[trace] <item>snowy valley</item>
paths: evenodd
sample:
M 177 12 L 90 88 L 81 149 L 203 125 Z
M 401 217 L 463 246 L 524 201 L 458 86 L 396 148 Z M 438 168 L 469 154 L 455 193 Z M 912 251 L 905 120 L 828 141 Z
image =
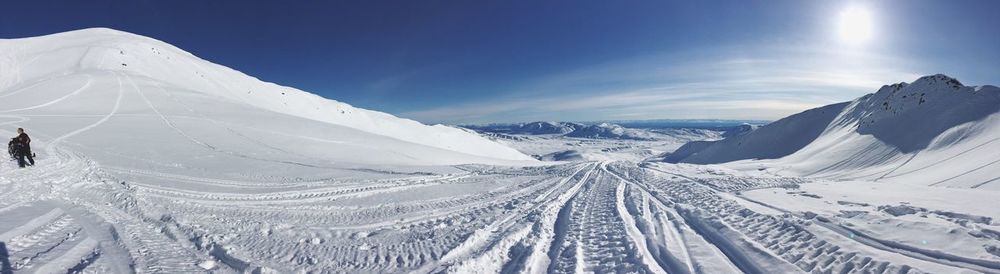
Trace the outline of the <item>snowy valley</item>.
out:
M 303 91 L 266 82 L 207 61 L 159 40 L 101 27 L 30 38 L 0 40 L 0 134 L 11 136 L 21 126 L 32 136 L 37 165 L 20 170 L 12 160 L 0 163 L 0 273 L 703 273 L 1000 273 L 1000 109 L 1000 87 L 967 86 L 945 75 L 926 76 L 909 83 L 890 84 L 856 100 L 812 109 L 763 125 L 734 123 L 719 127 L 639 128 L 610 123 L 543 122 L 457 127 L 421 123 L 341 103 Z

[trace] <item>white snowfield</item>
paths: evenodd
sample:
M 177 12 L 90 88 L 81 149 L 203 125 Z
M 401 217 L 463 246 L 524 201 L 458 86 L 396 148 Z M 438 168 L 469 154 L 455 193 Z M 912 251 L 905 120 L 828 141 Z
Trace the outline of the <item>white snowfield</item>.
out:
M 13 129 L 23 126 L 32 137 L 38 165 L 22 169 L 6 159 L 0 165 L 0 273 L 755 273 L 1000 273 L 1000 214 L 996 202 L 1000 195 L 990 188 L 951 188 L 886 180 L 836 181 L 777 172 L 763 162 L 716 165 L 672 164 L 646 161 L 673 141 L 602 140 L 583 144 L 571 137 L 521 138 L 519 148 L 569 150 L 581 147 L 607 157 L 607 161 L 537 162 L 517 151 L 458 129 L 441 126 L 431 127 L 330 101 L 296 90 L 263 83 L 151 39 L 107 29 L 90 29 L 35 38 L 0 40 L 0 134 L 13 135 Z M 996 131 L 947 127 L 946 132 L 963 131 L 950 142 L 958 147 Z M 936 141 L 907 152 L 951 151 L 945 142 Z M 950 166 L 921 169 L 949 171 Z M 886 140 L 904 137 L 875 134 Z
M 192 129 L 202 132 L 204 127 L 191 125 L 209 122 L 203 117 L 211 117 L 216 131 L 233 131 L 228 135 L 254 135 L 263 143 L 295 142 L 302 148 L 300 152 L 323 155 L 338 162 L 393 164 L 419 164 L 496 163 L 534 160 L 519 152 L 456 128 L 440 125 L 428 126 L 384 113 L 360 109 L 306 92 L 261 81 L 234 70 L 205 61 L 171 45 L 149 38 L 109 29 L 87 29 L 39 37 L 0 41 L 0 89 L 5 91 L 0 98 L 4 114 L 40 115 L 81 117 L 102 115 L 132 117 L 140 124 L 146 124 L 148 117 L 168 125 L 165 132 L 148 132 L 152 135 L 181 135 L 197 145 L 213 145 L 211 140 L 201 140 Z M 35 133 L 59 136 L 59 130 L 74 129 L 68 125 L 50 128 L 35 126 Z M 345 152 L 362 153 L 368 157 L 353 157 Z M 340 151 L 327 151 L 326 147 L 339 147 Z
M 969 87 L 950 77 L 938 74 L 921 78 L 910 84 L 904 83 L 883 86 L 876 92 L 851 101 L 808 110 L 762 127 L 748 134 L 714 142 L 695 142 L 678 149 L 668 161 L 705 164 L 731 162 L 728 166 L 740 169 L 768 168 L 780 174 L 842 180 L 866 180 L 940 186 L 977 188 L 1000 190 L 1000 88 L 993 86 Z

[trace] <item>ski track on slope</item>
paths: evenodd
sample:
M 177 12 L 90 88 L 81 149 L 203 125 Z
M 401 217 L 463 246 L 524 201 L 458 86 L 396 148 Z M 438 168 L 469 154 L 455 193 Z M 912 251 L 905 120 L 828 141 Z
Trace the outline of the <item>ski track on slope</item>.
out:
M 87 76 L 87 81 L 82 86 L 67 94 L 48 102 L 28 107 L 0 111 L 0 113 L 6 113 L 27 110 L 29 110 L 46 107 L 60 102 L 66 99 L 79 94 L 84 90 L 90 87 L 93 81 L 93 77 L 89 75 L 84 75 Z
M 820 239 L 802 224 L 805 219 L 791 218 L 784 218 L 761 214 L 740 206 L 733 201 L 724 199 L 714 194 L 714 190 L 694 182 L 681 182 L 651 181 L 650 187 L 663 191 L 667 197 L 675 202 L 692 206 L 689 217 L 710 221 L 717 220 L 729 228 L 739 232 L 755 243 L 751 246 L 774 252 L 769 256 L 795 265 L 803 271 L 841 271 L 872 270 L 879 274 L 889 271 L 913 271 L 913 267 L 906 265 L 900 265 L 878 260 L 860 251 L 846 250 L 827 240 Z M 731 249 L 725 251 L 733 254 L 728 256 L 747 256 L 747 253 Z M 708 229 L 707 233 L 726 238 L 725 234 L 719 234 L 714 230 Z M 928 263 L 950 265 L 946 262 L 931 259 Z M 752 261 L 755 265 L 768 260 L 756 259 Z M 889 249 L 890 254 L 908 254 Z M 753 265 L 743 271 L 752 272 Z M 849 240 L 858 241 L 857 237 Z M 916 258 L 922 261 L 926 258 Z
M 121 193 L 109 193 L 101 182 L 91 182 L 101 176 L 94 163 L 60 147 L 68 138 L 95 128 L 112 118 L 119 110 L 124 90 L 119 77 L 119 89 L 118 96 L 110 112 L 97 121 L 58 137 L 45 144 L 46 157 L 37 161 L 37 166 L 22 170 L 13 170 L 15 176 L 22 177 L 27 181 L 12 184 L 14 188 L 5 193 L 0 193 L 1 203 L 6 203 L 8 208 L 16 206 L 19 211 L 39 207 L 38 203 L 50 204 L 44 201 L 63 201 L 87 208 L 92 212 L 117 225 L 110 230 L 101 227 L 109 226 L 105 221 L 78 220 L 64 213 L 57 207 L 50 212 L 59 212 L 63 217 L 55 220 L 39 219 L 29 221 L 20 227 L 34 232 L 10 239 L 7 243 L 10 252 L 8 258 L 15 259 L 11 270 L 28 269 L 46 273 L 60 269 L 93 269 L 99 272 L 128 273 L 138 270 L 144 272 L 197 272 L 197 268 L 183 267 L 192 263 L 193 259 L 182 263 L 174 262 L 174 266 L 164 266 L 163 263 L 184 258 L 167 252 L 172 244 L 166 240 L 152 248 L 143 248 L 157 239 L 159 234 L 143 222 L 132 219 L 123 219 L 124 214 L 104 205 L 92 205 L 89 198 L 81 198 L 85 193 L 96 200 Z M 13 214 L 17 211 L 4 210 L 1 214 Z M 53 237 L 58 234 L 69 235 L 65 238 Z M 17 234 L 21 231 L 16 229 L 6 233 Z M 157 254 L 147 254 L 151 249 L 156 250 Z M 37 196 L 23 195 L 34 192 Z
M 224 153 L 234 156 L 249 159 L 261 161 L 297 165 L 307 167 L 341 170 L 353 170 L 358 171 L 358 169 L 350 169 L 306 163 L 288 160 L 277 160 L 252 156 L 234 151 L 223 149 L 220 147 L 195 138 L 181 129 L 155 106 L 127 74 L 126 76 L 133 87 L 140 96 L 161 120 L 170 128 L 177 133 L 193 143 L 213 151 Z M 169 93 L 165 91 L 159 83 L 156 83 L 157 87 L 169 97 L 176 102 L 182 105 L 190 112 L 195 114 L 199 117 L 223 128 L 237 136 L 249 141 L 270 149 L 286 154 L 301 156 L 306 156 L 288 151 L 283 149 L 275 147 L 260 141 L 249 137 L 236 131 L 230 127 L 216 120 L 211 119 L 182 103 Z M 333 143 L 349 145 L 358 145 L 344 142 L 309 138 L 310 139 Z M 270 133 L 288 136 L 292 135 L 267 131 Z
M 974 172 L 993 165 L 999 163 L 1000 163 L 1000 159 L 998 159 L 982 165 L 981 165 L 970 170 L 965 171 L 960 173 L 956 175 L 942 180 L 929 184 L 931 186 L 935 186 L 948 181 L 970 174 Z M 974 185 L 970 188 L 977 188 L 981 186 L 996 180 L 995 178 L 990 180 L 980 183 Z
M 118 94 L 113 107 L 111 111 L 106 115 L 96 122 L 89 125 L 53 139 L 50 143 L 47 148 L 50 149 L 54 149 L 59 143 L 68 138 L 73 136 L 90 130 L 99 126 L 108 120 L 115 115 L 118 111 L 121 105 L 121 101 L 124 94 L 123 88 L 124 90 L 123 84 L 121 80 L 121 76 L 116 75 L 119 87 Z M 49 154 L 54 154 L 51 150 Z
M 577 162 L 538 167 L 509 167 L 478 165 L 401 169 L 385 166 L 341 167 L 270 140 L 268 136 L 304 138 L 319 144 L 374 148 L 378 143 L 338 141 L 335 136 L 302 136 L 253 127 L 256 123 L 212 118 L 214 112 L 194 110 L 207 102 L 282 105 L 247 96 L 239 89 L 261 83 L 241 78 L 239 73 L 190 58 L 175 58 L 179 66 L 141 55 L 147 46 L 157 55 L 163 43 L 116 34 L 97 45 L 88 42 L 83 57 L 64 68 L 34 74 L 24 67 L 50 52 L 36 52 L 31 60 L 22 60 L 28 43 L 20 44 L 9 63 L 14 69 L 0 91 L 2 101 L 26 96 L 51 81 L 62 81 L 69 93 L 54 91 L 41 100 L 20 104 L 3 111 L 1 126 L 35 123 L 37 146 L 46 152 L 35 167 L 17 170 L 5 161 L 0 169 L 0 240 L 4 241 L 0 272 L 179 273 L 219 272 L 456 273 L 622 272 L 653 273 L 797 273 L 900 273 L 976 271 L 995 272 L 993 268 L 945 261 L 970 259 L 948 254 L 937 254 L 825 224 L 786 209 L 784 215 L 750 204 L 731 194 L 753 189 L 793 187 L 813 180 L 677 172 L 674 179 L 665 171 L 628 162 Z M 87 145 L 87 140 L 106 132 L 129 133 L 123 118 L 137 118 L 167 135 L 169 148 L 195 146 L 184 157 L 223 158 L 236 164 L 205 160 L 206 166 L 169 166 L 174 160 Z M 869 170 L 871 177 L 891 178 L 903 174 L 916 155 L 894 169 Z M 94 113 L 35 113 L 70 102 Z M 184 82 L 175 86 L 195 87 L 192 97 L 174 94 L 171 80 Z M 194 77 L 161 77 L 162 69 L 198 74 Z M 831 171 L 853 167 L 857 162 L 830 163 Z M 904 158 L 869 157 L 866 165 Z M 220 138 L 198 131 L 204 127 L 217 127 Z M 617 144 L 607 150 L 616 151 L 632 146 Z M 108 91 L 97 90 L 95 83 L 108 85 Z M 212 171 L 215 163 L 233 165 Z M 991 162 L 969 172 L 985 169 L 994 167 Z M 197 95 L 217 96 L 200 102 Z M 70 148 L 93 152 L 86 156 Z M 92 159 L 108 160 L 107 167 Z M 86 37 L 109 32 L 98 30 Z M 845 233 L 859 234 L 855 240 Z
M 478 271 L 510 273 L 545 270 L 556 273 L 587 271 L 606 272 L 703 273 L 690 253 L 687 241 L 668 225 L 670 212 L 680 210 L 690 226 L 714 243 L 746 272 L 763 272 L 781 265 L 808 272 L 916 272 L 912 267 L 882 261 L 861 251 L 847 250 L 810 232 L 799 220 L 758 214 L 716 194 L 716 188 L 738 191 L 772 186 L 710 184 L 679 174 L 683 181 L 668 181 L 655 170 L 618 162 L 568 165 L 558 172 L 538 171 L 535 179 L 528 170 L 469 170 L 473 173 L 358 182 L 342 185 L 284 184 L 284 188 L 305 187 L 305 189 L 282 191 L 283 184 L 219 180 L 137 170 L 131 172 L 154 178 L 195 181 L 205 185 L 263 186 L 275 189 L 263 194 L 211 193 L 136 182 L 109 198 L 127 206 L 136 201 L 167 206 L 163 210 L 183 214 L 152 220 L 132 207 L 117 209 L 85 201 L 75 201 L 114 225 L 118 241 L 100 242 L 70 217 L 54 221 L 36 237 L 20 237 L 21 246 L 8 245 L 18 255 L 52 262 L 48 264 L 21 263 L 14 266 L 42 269 L 46 267 L 96 269 L 112 269 L 112 253 L 103 249 L 105 245 L 122 244 L 133 268 L 147 272 L 201 271 L 193 263 L 210 258 L 235 271 L 250 271 L 264 267 L 292 271 L 318 267 L 363 272 L 459 272 Z M 488 193 L 395 203 L 390 211 L 383 208 L 351 208 L 337 201 L 404 192 L 422 188 L 469 184 L 514 178 L 513 184 Z M 310 220 L 294 226 L 307 243 L 288 244 L 284 239 L 250 236 L 263 228 L 242 220 L 266 220 L 270 219 Z M 214 243 L 210 231 L 235 226 L 250 226 L 233 240 Z M 193 216 L 222 216 L 214 228 L 193 228 Z M 55 157 L 70 157 L 64 164 L 87 165 L 88 161 L 50 146 Z M 114 115 L 116 107 L 103 119 L 57 138 L 59 142 L 99 125 Z M 59 238 L 46 231 L 79 231 L 80 237 Z M 339 231 L 322 239 L 321 244 L 310 244 L 310 234 Z M 83 191 L 91 196 L 109 196 L 95 189 Z M 274 258 L 286 258 L 291 267 L 273 263 Z M 307 227 L 308 223 L 349 225 Z M 389 245 L 371 245 L 364 239 L 373 239 Z M 68 258 L 79 258 L 83 260 L 70 265 Z M 330 258 L 343 258 L 322 264 L 321 260 Z M 235 203 L 246 205 L 236 208 L 230 206 Z M 411 243 L 403 239 L 423 239 Z
M 180 129 L 163 114 L 159 110 L 146 96 L 144 92 L 136 85 L 134 81 L 130 76 L 126 75 L 127 78 L 130 84 L 138 95 L 140 96 L 147 105 L 164 123 L 169 128 L 190 141 L 200 146 L 206 147 L 212 150 L 217 150 L 217 148 L 209 144 L 200 141 L 192 137 Z
M 1000 140 L 1000 138 L 994 138 L 989 140 L 970 148 L 943 159 L 921 167 L 912 169 L 908 171 L 900 173 L 892 174 L 891 176 L 887 176 L 892 172 L 888 173 L 881 178 L 892 178 L 904 175 L 923 170 L 941 164 L 945 163 L 953 159 L 980 148 L 996 141 Z M 895 171 L 896 169 L 892 170 Z
M 98 127 L 115 116 L 121 106 L 124 82 L 119 75 L 119 94 L 110 112 L 97 121 L 53 139 L 45 149 L 56 163 L 34 170 L 46 183 L 18 185 L 16 191 L 0 194 L 7 198 L 14 192 L 41 193 L 44 200 L 71 197 L 70 193 L 101 199 L 70 199 L 73 203 L 115 225 L 110 236 L 73 216 L 54 209 L 42 219 L 29 221 L 1 234 L 8 242 L 14 269 L 85 269 L 121 272 L 200 272 L 194 263 L 214 259 L 230 270 L 246 272 L 270 268 L 286 271 L 329 268 L 353 272 L 495 272 L 546 271 L 555 273 L 580 272 L 699 272 L 684 240 L 673 231 L 658 237 L 649 218 L 653 211 L 679 212 L 687 225 L 714 244 L 744 271 L 762 273 L 772 270 L 816 272 L 916 272 L 912 267 L 883 261 L 861 251 L 848 250 L 809 231 L 801 219 L 758 214 L 716 194 L 720 190 L 734 191 L 777 186 L 773 183 L 754 184 L 712 183 L 680 175 L 687 181 L 668 181 L 653 174 L 648 178 L 628 176 L 652 171 L 619 162 L 566 165 L 557 171 L 494 168 L 472 169 L 466 174 L 366 181 L 368 185 L 354 184 L 328 186 L 306 184 L 306 189 L 282 190 L 304 185 L 210 179 L 146 171 L 133 171 L 152 178 L 195 181 L 205 185 L 254 185 L 260 183 L 274 189 L 264 194 L 215 193 L 140 183 L 123 183 L 109 192 L 107 188 L 118 184 L 81 183 L 92 187 L 73 190 L 54 187 L 78 184 L 73 178 L 101 178 L 95 163 L 57 146 L 70 138 Z M 400 193 L 427 188 L 482 184 L 504 180 L 508 185 L 486 192 L 354 208 L 340 201 Z M 284 237 L 269 237 L 275 230 L 254 220 L 288 220 L 293 230 L 281 232 Z M 155 204 L 168 214 L 151 217 L 137 203 Z M 8 210 L 32 199 L 4 200 L 2 215 L 16 211 Z M 238 227 L 235 238 L 223 239 L 217 232 Z M 150 108 L 168 125 L 171 121 L 144 97 Z M 140 97 L 145 96 L 131 78 L 124 75 Z M 198 221 L 212 215 L 216 222 Z M 95 201 L 112 201 L 113 208 Z M 287 241 L 298 236 L 301 242 Z M 670 246 L 657 246 L 665 240 Z

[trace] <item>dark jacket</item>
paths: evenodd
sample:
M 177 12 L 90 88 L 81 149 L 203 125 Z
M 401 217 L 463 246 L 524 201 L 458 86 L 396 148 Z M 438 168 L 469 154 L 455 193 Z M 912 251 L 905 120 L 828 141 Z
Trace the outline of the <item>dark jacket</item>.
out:
M 20 133 L 16 138 L 20 143 L 26 146 L 30 146 L 31 139 L 30 138 L 26 133 Z

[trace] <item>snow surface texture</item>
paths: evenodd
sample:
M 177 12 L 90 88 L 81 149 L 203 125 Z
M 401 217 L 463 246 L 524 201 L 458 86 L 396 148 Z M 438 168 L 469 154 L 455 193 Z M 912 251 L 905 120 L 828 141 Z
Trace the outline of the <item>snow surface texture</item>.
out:
M 375 128 L 367 130 L 295 114 L 276 93 L 261 102 L 216 78 L 231 74 L 154 40 L 99 28 L 39 38 L 1 41 L 0 135 L 23 125 L 32 136 L 38 165 L 21 170 L 11 161 L 0 162 L 0 273 L 586 273 L 1000 273 L 1000 213 L 995 205 L 996 191 L 862 181 L 840 182 L 775 174 L 769 170 L 640 161 L 652 154 L 644 149 L 624 149 L 601 156 L 626 160 L 537 163 L 501 146 L 465 153 Z M 518 135 L 506 135 L 525 147 L 556 147 L 555 142 L 600 146 L 660 147 L 669 142 Z M 217 70 L 197 69 L 191 82 L 175 83 L 160 77 L 183 77 L 189 65 L 143 75 L 139 67 L 153 65 L 153 59 L 185 60 Z M 386 118 L 384 126 L 408 124 L 387 116 L 371 115 Z M 477 138 L 461 136 L 485 146 L 497 145 Z M 529 163 L 525 166 L 487 165 L 500 163 Z M 275 103 L 275 110 L 256 105 Z M 279 91 L 255 88 L 252 93 Z M 343 108 L 359 115 L 367 111 Z M 296 92 L 282 87 L 288 97 Z
M 957 80 L 940 74 L 920 78 L 912 83 L 901 83 L 884 86 L 875 93 L 864 96 L 853 101 L 821 107 L 790 116 L 755 130 L 750 133 L 718 141 L 689 143 L 667 157 L 666 161 L 704 164 L 729 162 L 748 159 L 766 159 L 732 162 L 730 166 L 747 168 L 769 167 L 777 172 L 790 175 L 837 179 L 853 179 L 1000 190 L 1000 107 L 1000 88 L 993 86 L 967 87 Z
M 294 152 L 328 156 L 333 161 L 389 164 L 450 164 L 474 162 L 532 161 L 528 156 L 460 129 L 441 125 L 429 126 L 383 113 L 361 109 L 295 89 L 264 82 L 231 69 L 207 62 L 168 44 L 149 38 L 108 29 L 88 29 L 40 37 L 0 41 L 0 66 L 4 72 L 0 77 L 0 106 L 6 116 L 10 124 L 31 124 L 35 135 L 56 137 L 73 126 L 65 120 L 76 119 L 80 125 L 88 123 L 86 117 L 109 114 L 118 115 L 110 122 L 126 126 L 144 124 L 168 132 L 149 132 L 158 136 L 183 137 L 189 143 L 224 150 L 229 149 L 201 137 L 214 134 L 196 124 L 213 122 L 215 131 L 231 131 L 228 135 L 267 146 L 282 142 L 295 142 L 303 149 Z M 137 137 L 123 134 L 107 136 L 95 142 L 118 143 L 123 138 Z M 44 118 L 37 115 L 60 115 L 60 118 Z M 45 127 L 46 120 L 62 124 Z M 149 120 L 162 122 L 158 125 L 150 125 Z M 370 157 L 357 158 L 352 155 L 364 154 Z M 166 143 L 173 140 L 146 140 Z M 133 119 L 135 123 L 126 123 L 123 119 Z M 25 121 L 17 121 L 23 117 L 32 117 Z

